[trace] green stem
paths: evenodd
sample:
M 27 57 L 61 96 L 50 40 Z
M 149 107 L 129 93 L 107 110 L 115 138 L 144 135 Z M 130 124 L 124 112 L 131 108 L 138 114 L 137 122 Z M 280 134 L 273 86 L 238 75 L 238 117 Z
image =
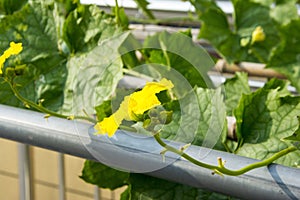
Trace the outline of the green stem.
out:
M 126 74 L 127 74 L 137 77 L 142 78 L 149 81 L 153 81 L 154 78 L 143 74 L 132 70 L 129 70 L 125 68 L 123 68 L 122 71 Z
M 13 81 L 7 81 L 10 87 L 14 94 L 19 100 L 25 104 L 25 106 L 28 106 L 40 111 L 40 112 L 48 114 L 48 115 L 62 118 L 69 119 L 79 119 L 86 120 L 92 123 L 96 123 L 97 121 L 92 118 L 85 116 L 68 116 L 57 113 L 50 110 L 27 99 L 22 96 L 15 87 Z
M 115 10 L 116 22 L 120 27 L 121 25 L 119 13 L 119 7 L 118 2 L 119 1 L 115 0 Z
M 266 166 L 270 164 L 279 158 L 289 153 L 297 150 L 297 148 L 293 146 L 287 148 L 276 153 L 272 156 L 270 158 L 266 159 L 265 160 L 250 164 L 247 166 L 237 170 L 231 170 L 226 168 L 221 158 L 218 158 L 218 161 L 219 165 L 212 165 L 205 163 L 201 162 L 197 160 L 180 150 L 168 145 L 160 138 L 159 133 L 155 133 L 154 136 L 155 140 L 163 147 L 168 151 L 172 152 L 179 155 L 194 164 L 205 168 L 210 169 L 217 173 L 229 175 L 233 176 L 237 176 L 245 173 L 256 168 Z
M 157 25 L 164 24 L 172 24 L 181 25 L 190 24 L 192 23 L 196 25 L 200 24 L 199 20 L 193 17 L 189 17 L 190 16 L 186 17 L 176 17 L 172 18 L 158 19 L 147 19 L 132 17 L 130 17 L 130 21 L 133 22 L 145 24 L 153 24 Z

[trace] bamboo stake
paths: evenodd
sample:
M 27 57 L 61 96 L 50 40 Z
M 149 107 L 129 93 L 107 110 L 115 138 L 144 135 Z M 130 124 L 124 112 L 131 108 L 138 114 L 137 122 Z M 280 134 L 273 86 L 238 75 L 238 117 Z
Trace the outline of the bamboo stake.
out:
M 270 78 L 276 77 L 277 78 L 285 79 L 285 76 L 271 69 L 265 68 L 265 64 L 248 62 L 242 62 L 238 64 L 228 64 L 225 60 L 221 59 L 216 63 L 215 68 L 217 71 L 222 72 L 233 73 L 241 71 L 246 72 L 251 76 L 265 77 Z

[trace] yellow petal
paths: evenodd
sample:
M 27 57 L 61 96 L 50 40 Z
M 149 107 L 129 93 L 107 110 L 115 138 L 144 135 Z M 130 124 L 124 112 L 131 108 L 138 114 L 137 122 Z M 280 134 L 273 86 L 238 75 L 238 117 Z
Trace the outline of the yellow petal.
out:
M 98 134 L 108 134 L 109 137 L 113 136 L 116 131 L 124 119 L 129 120 L 135 120 L 135 115 L 143 114 L 146 111 L 152 108 L 161 104 L 161 103 L 158 99 L 155 94 L 159 92 L 165 90 L 170 89 L 175 86 L 173 86 L 172 82 L 166 79 L 163 79 L 159 82 L 151 82 L 147 83 L 143 89 L 128 96 L 126 96 L 120 105 L 119 109 L 113 114 L 109 117 L 106 118 L 102 121 L 97 123 L 94 127 L 97 131 Z
M 137 115 L 143 114 L 146 111 L 152 108 L 161 104 L 161 103 L 156 96 L 155 93 L 149 93 L 152 91 L 142 90 L 144 91 L 137 92 L 132 94 L 130 99 L 129 106 L 130 111 Z
M 174 86 L 171 81 L 168 80 L 164 78 L 159 82 L 150 82 L 146 83 L 146 84 L 142 91 L 145 90 L 143 91 L 148 91 L 150 93 L 155 94 L 161 92 L 161 91 L 170 89 L 174 87 Z
M 159 82 L 148 82 L 142 90 L 134 93 L 130 95 L 129 108 L 129 113 L 133 113 L 137 115 L 142 114 L 146 111 L 152 108 L 161 104 L 155 94 L 160 92 L 164 90 L 170 89 L 174 86 L 171 81 L 168 80 L 164 78 Z
M 107 118 L 104 118 L 103 121 L 97 123 L 94 127 L 97 131 L 97 134 L 108 134 L 109 137 L 112 137 L 118 128 L 121 123 L 120 121 L 116 119 L 114 114 Z
M 130 117 L 131 114 L 129 108 L 130 95 L 131 96 L 130 94 L 129 96 L 125 96 L 124 99 L 120 105 L 120 106 L 116 113 L 118 113 L 118 116 L 123 117 L 123 119 L 128 120 L 132 119 Z
M 23 43 L 16 43 L 12 42 L 11 41 L 9 50 L 11 51 L 11 55 L 15 55 L 19 54 L 22 50 L 23 49 L 22 44 Z
M 259 27 L 256 27 L 254 31 L 252 33 L 252 44 L 256 42 L 260 42 L 265 40 L 266 36 L 262 27 L 261 26 L 257 26 Z
M 23 49 L 22 44 L 23 43 L 18 43 L 10 42 L 10 47 L 5 51 L 4 51 L 3 55 L 0 56 L 0 74 L 4 73 L 2 72 L 3 64 L 5 63 L 6 59 L 10 57 L 11 55 L 15 55 L 19 54 L 22 50 Z

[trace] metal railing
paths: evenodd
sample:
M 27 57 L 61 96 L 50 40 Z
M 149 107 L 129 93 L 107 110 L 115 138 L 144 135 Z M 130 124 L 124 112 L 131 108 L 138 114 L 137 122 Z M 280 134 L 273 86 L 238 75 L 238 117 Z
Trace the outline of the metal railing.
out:
M 157 167 L 157 171 L 150 171 L 145 174 L 189 185 L 194 187 L 206 189 L 245 199 L 300 199 L 300 178 L 300 170 L 279 165 L 274 164 L 251 171 L 243 175 L 235 177 L 225 176 L 224 177 L 211 175 L 211 171 L 194 165 L 171 154 L 166 155 L 167 162 L 162 160 L 160 155 L 157 152 L 157 144 L 153 139 L 149 138 L 144 140 L 132 133 L 118 131 L 113 141 L 105 136 L 101 137 L 95 137 L 89 133 L 92 125 L 84 122 L 73 121 L 52 117 L 47 120 L 43 118 L 43 114 L 27 110 L 1 105 L 0 106 L 0 137 L 26 144 L 32 145 L 55 151 L 93 160 L 99 160 L 95 156 L 95 152 L 99 155 L 110 155 L 111 160 L 105 160 L 120 169 L 128 169 L 133 166 L 137 169 L 141 169 L 150 163 L 153 167 Z M 199 152 L 206 152 L 206 156 L 201 161 L 216 165 L 217 157 L 221 157 L 228 162 L 225 163 L 228 168 L 237 169 L 256 161 L 256 160 L 227 153 L 204 148 L 197 146 L 192 146 L 186 151 L 193 156 L 199 156 Z M 28 181 L 26 181 L 26 175 L 24 175 L 25 181 L 21 185 L 20 191 L 28 191 Z M 85 140 L 89 141 L 88 145 Z

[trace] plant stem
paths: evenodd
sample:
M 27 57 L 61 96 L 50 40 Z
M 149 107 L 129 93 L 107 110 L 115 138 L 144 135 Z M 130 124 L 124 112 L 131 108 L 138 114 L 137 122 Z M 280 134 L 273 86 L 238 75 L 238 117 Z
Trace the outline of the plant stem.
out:
M 14 94 L 20 101 L 24 103 L 25 106 L 28 106 L 40 111 L 40 112 L 48 114 L 49 116 L 53 116 L 68 119 L 79 119 L 86 120 L 92 123 L 95 123 L 98 122 L 94 119 L 90 117 L 86 116 L 69 116 L 60 114 L 47 109 L 48 108 L 42 107 L 44 106 L 39 105 L 34 102 L 23 97 L 18 91 L 15 87 L 13 81 L 7 81 L 7 82 L 9 85 Z
M 121 25 L 119 13 L 119 7 L 118 2 L 119 1 L 115 0 L 115 10 L 116 22 L 120 27 Z
M 122 71 L 126 74 L 127 74 L 137 77 L 144 79 L 148 81 L 153 81 L 154 78 L 138 72 L 131 70 L 123 68 Z
M 233 176 L 237 176 L 245 173 L 256 168 L 266 166 L 270 164 L 279 158 L 289 153 L 297 150 L 297 148 L 293 146 L 289 147 L 278 152 L 274 154 L 274 155 L 267 159 L 250 164 L 247 166 L 237 170 L 231 170 L 226 168 L 221 158 L 218 158 L 218 165 L 211 165 L 197 160 L 180 150 L 168 145 L 160 138 L 159 133 L 155 133 L 154 136 L 155 140 L 163 147 L 168 151 L 172 152 L 179 155 L 192 163 L 201 167 L 202 167 L 213 170 L 216 173 L 220 174 L 224 174 Z

